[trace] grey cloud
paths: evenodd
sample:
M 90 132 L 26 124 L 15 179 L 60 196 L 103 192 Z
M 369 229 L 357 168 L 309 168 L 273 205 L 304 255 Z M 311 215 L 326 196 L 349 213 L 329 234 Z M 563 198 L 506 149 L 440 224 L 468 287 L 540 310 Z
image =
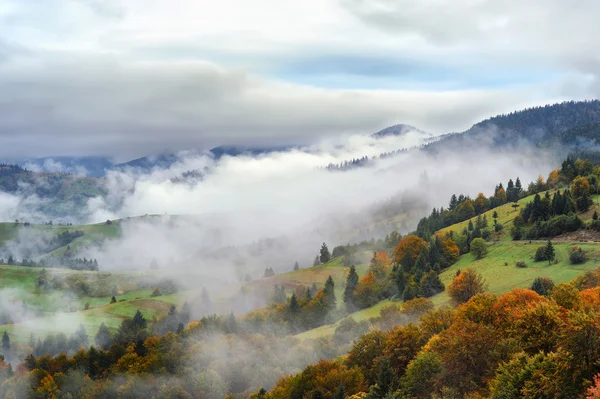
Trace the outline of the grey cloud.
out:
M 461 129 L 492 113 L 509 111 L 533 102 L 525 91 L 478 91 L 432 92 L 365 90 L 328 90 L 261 79 L 238 69 L 228 69 L 202 62 L 125 64 L 97 57 L 85 63 L 47 63 L 40 67 L 5 67 L 0 80 L 0 139 L 4 145 L 0 156 L 71 155 L 80 154 L 130 157 L 164 150 L 191 147 L 203 148 L 220 144 L 262 145 L 271 144 L 303 144 L 334 135 L 357 133 L 367 134 L 394 123 L 408 123 L 427 130 L 443 132 Z

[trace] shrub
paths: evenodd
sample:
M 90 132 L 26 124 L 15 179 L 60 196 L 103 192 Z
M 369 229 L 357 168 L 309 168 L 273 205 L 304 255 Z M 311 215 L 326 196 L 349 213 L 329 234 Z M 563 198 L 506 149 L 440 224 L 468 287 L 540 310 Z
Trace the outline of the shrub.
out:
M 514 226 L 511 230 L 511 236 L 514 241 L 518 241 L 522 239 L 524 234 L 522 228 Z
M 527 268 L 527 264 L 523 261 L 517 261 L 516 264 L 517 267 L 522 268 Z
M 540 295 L 545 296 L 549 295 L 552 290 L 554 286 L 554 283 L 550 278 L 546 277 L 537 277 L 533 282 L 531 288 L 534 291 Z
M 495 232 L 499 232 L 503 230 L 504 228 L 504 226 L 500 223 L 496 223 L 495 228 L 494 226 Z
M 159 289 L 157 288 L 155 288 L 152 293 L 151 296 L 152 297 L 162 296 L 161 295 L 161 293 Z
M 471 243 L 470 245 L 471 253 L 476 259 L 481 259 L 485 257 L 487 255 L 488 251 L 487 244 L 483 238 L 475 238 Z
M 534 258 L 535 262 L 544 261 L 545 261 L 547 260 L 547 256 L 545 247 L 540 247 L 538 248 L 537 249 Z
M 571 252 L 569 257 L 571 264 L 582 264 L 586 262 L 587 260 L 587 256 L 583 249 L 578 247 L 572 247 Z
M 590 228 L 597 231 L 600 231 L 600 220 L 593 220 L 590 224 Z
M 88 310 L 90 306 L 89 302 L 86 302 L 84 305 L 84 310 Z
M 466 302 L 475 295 L 483 292 L 487 289 L 485 281 L 481 275 L 472 269 L 466 269 L 456 276 L 450 285 L 448 286 L 447 291 L 449 295 L 453 300 L 455 302 L 460 304 Z

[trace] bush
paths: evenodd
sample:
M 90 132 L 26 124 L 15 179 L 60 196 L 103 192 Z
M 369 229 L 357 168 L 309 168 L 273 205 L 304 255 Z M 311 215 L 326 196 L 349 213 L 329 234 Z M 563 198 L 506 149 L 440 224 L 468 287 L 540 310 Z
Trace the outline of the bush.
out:
M 155 297 L 160 296 L 162 295 L 159 289 L 157 288 L 155 288 L 152 293 L 151 296 L 151 297 Z
M 522 239 L 524 234 L 523 233 L 523 229 L 519 227 L 513 227 L 511 230 L 511 236 L 514 241 L 518 241 Z
M 517 261 L 516 264 L 517 267 L 520 268 L 527 268 L 527 264 L 523 261 Z
M 587 256 L 583 249 L 578 247 L 573 247 L 570 254 L 569 258 L 571 264 L 582 264 L 586 262 L 587 260 Z
M 552 290 L 554 286 L 554 283 L 550 278 L 546 277 L 537 277 L 533 282 L 531 288 L 534 291 L 540 295 L 545 296 L 549 295 Z
M 449 295 L 456 304 L 464 303 L 477 294 L 484 292 L 487 288 L 485 281 L 481 275 L 472 269 L 466 269 L 456 276 L 450 285 L 448 286 L 447 291 Z
M 547 256 L 545 247 L 539 247 L 536 251 L 534 258 L 534 261 L 537 262 L 541 261 L 545 261 L 547 260 Z
M 484 240 L 488 240 L 490 238 L 491 234 L 490 230 L 487 228 L 483 228 L 485 229 L 481 230 L 481 236 Z
M 474 238 L 470 245 L 471 253 L 476 259 L 480 259 L 484 258 L 487 254 L 488 253 L 488 249 L 487 244 L 483 238 Z
M 594 230 L 599 231 L 600 231 L 600 220 L 594 220 L 590 223 L 589 227 Z
M 504 228 L 504 226 L 500 223 L 496 223 L 495 228 L 494 226 L 495 232 L 499 232 L 503 230 Z

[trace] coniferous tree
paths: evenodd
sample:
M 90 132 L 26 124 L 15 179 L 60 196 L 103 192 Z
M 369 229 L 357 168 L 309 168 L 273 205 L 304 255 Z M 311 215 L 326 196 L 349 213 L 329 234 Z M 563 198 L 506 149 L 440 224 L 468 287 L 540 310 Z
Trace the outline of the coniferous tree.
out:
M 133 322 L 135 326 L 139 329 L 143 329 L 147 328 L 147 321 L 143 315 L 139 310 L 137 310 L 133 318 Z
M 357 286 L 359 281 L 359 277 L 357 273 L 354 264 L 350 268 L 349 273 L 346 280 L 346 285 L 344 291 L 344 295 L 343 300 L 345 304 L 347 311 L 351 311 L 355 309 L 354 298 L 354 292 Z
M 313 267 L 315 266 L 319 266 L 321 263 L 319 255 L 316 255 L 316 256 L 313 262 Z
M 395 273 L 395 283 L 398 297 L 401 299 L 403 298 L 403 294 L 406 286 L 406 281 L 405 274 L 403 270 L 402 266 L 398 266 L 398 267 Z
M 325 284 L 324 291 L 325 298 L 327 302 L 328 307 L 332 309 L 336 309 L 336 303 L 335 290 L 334 292 L 335 287 L 334 282 L 330 274 Z
M 514 187 L 516 199 L 518 200 L 520 197 L 523 190 L 521 182 L 518 176 L 515 182 L 515 187 Z
M 592 217 L 593 220 L 598 220 L 599 216 L 598 218 L 598 214 L 597 211 L 594 211 L 594 213 Z
M 311 292 L 312 297 L 314 297 L 318 291 L 318 289 L 316 283 L 313 282 L 310 289 L 310 294 Z
M 290 299 L 289 307 L 290 311 L 292 314 L 299 313 L 300 311 L 300 306 L 299 304 L 295 293 L 293 293 Z
M 449 204 L 448 210 L 450 211 L 454 211 L 458 205 L 459 203 L 459 202 L 455 194 L 454 193 L 451 197 Z
M 107 350 L 110 345 L 112 340 L 111 335 L 108 329 L 105 325 L 106 324 L 102 323 L 95 337 L 95 342 L 97 346 L 101 349 L 105 350 L 106 348 Z
M 555 258 L 555 251 L 552 243 L 549 239 L 545 248 L 545 252 L 546 258 L 550 265 Z
M 75 333 L 75 337 L 76 337 L 80 347 L 87 347 L 88 343 L 88 337 L 85 329 L 81 323 Z
M 320 250 L 320 254 L 319 259 L 322 264 L 329 262 L 331 258 L 331 255 L 326 244 L 327 243 L 323 243 L 321 248 Z
M 294 269 L 294 271 L 298 271 L 299 269 L 299 263 L 296 261 L 294 265 L 293 271 Z
M 3 353 L 6 357 L 9 352 L 10 352 L 11 346 L 10 338 L 7 332 L 5 330 L 2 337 L 2 343 Z

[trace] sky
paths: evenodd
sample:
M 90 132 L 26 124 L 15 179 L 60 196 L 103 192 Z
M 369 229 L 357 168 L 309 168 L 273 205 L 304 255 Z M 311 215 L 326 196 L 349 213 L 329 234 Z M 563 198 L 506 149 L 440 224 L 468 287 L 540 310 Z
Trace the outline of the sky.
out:
M 600 3 L 593 0 L 532 0 L 528 1 L 458 0 L 454 1 L 354 0 L 219 0 L 3 0 L 0 4 L 0 157 L 21 157 L 102 155 L 124 160 L 165 151 L 236 144 L 252 146 L 306 144 L 354 134 L 370 134 L 392 124 L 406 123 L 435 134 L 462 131 L 486 117 L 534 105 L 599 97 L 600 32 L 595 19 L 600 13 Z

